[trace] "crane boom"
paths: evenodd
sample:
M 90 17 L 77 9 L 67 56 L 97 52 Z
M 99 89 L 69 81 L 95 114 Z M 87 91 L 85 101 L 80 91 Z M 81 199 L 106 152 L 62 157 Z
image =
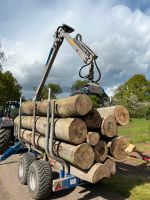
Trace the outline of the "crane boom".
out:
M 82 36 L 79 34 L 77 34 L 75 38 L 73 38 L 68 34 L 71 33 L 75 30 L 69 26 L 65 24 L 61 25 L 63 26 L 58 27 L 55 33 L 54 38 L 55 39 L 53 45 L 51 49 L 46 63 L 44 67 L 45 68 L 43 76 L 39 85 L 37 89 L 33 98 L 33 101 L 37 100 L 40 96 L 42 89 L 45 83 L 49 73 L 52 67 L 54 61 L 59 49 L 62 44 L 64 39 L 67 41 L 80 57 L 83 61 L 85 64 L 81 69 L 79 73 L 80 77 L 82 78 L 86 78 L 90 81 L 93 82 L 94 76 L 94 65 L 96 65 L 96 67 L 99 73 L 99 77 L 97 81 L 95 82 L 99 81 L 101 76 L 100 71 L 97 66 L 96 64 L 96 60 L 98 57 L 89 47 L 82 42 Z M 81 71 L 84 66 L 89 66 L 89 73 L 88 75 L 84 77 L 81 75 Z

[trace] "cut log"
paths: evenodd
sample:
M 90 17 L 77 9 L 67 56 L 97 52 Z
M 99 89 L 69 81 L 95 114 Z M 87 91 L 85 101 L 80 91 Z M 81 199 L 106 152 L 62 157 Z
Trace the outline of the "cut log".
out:
M 101 126 L 101 134 L 108 137 L 113 137 L 118 135 L 118 129 L 116 121 L 114 116 L 112 115 L 110 115 L 104 119 L 103 120 Z
M 84 142 L 86 140 L 87 136 L 87 130 L 85 122 L 83 120 L 76 118 L 64 118 L 66 119 L 61 118 L 59 119 L 55 119 L 54 133 L 56 138 L 65 141 L 69 142 L 73 144 L 80 144 Z M 47 128 L 47 118 L 45 117 L 41 117 L 37 116 L 36 119 L 36 131 L 44 135 L 45 135 Z M 33 117 L 31 116 L 22 116 L 21 119 L 21 127 L 27 129 L 32 130 Z M 19 117 L 17 117 L 14 122 L 17 127 L 19 124 Z
M 119 160 L 123 160 L 126 159 L 127 154 L 125 150 L 128 146 L 129 145 L 128 141 L 126 137 L 121 136 L 119 137 L 112 140 L 112 141 L 108 143 L 108 148 L 109 146 L 111 154 L 115 159 Z
M 94 161 L 94 154 L 93 150 L 89 144 L 85 143 L 81 144 L 76 146 L 65 143 L 64 142 L 54 141 L 54 145 L 53 147 L 55 154 L 72 164 L 82 169 L 89 169 L 92 165 Z M 30 144 L 32 144 L 32 131 L 21 129 L 21 138 L 26 142 Z M 44 136 L 40 135 L 37 133 L 36 132 L 35 140 L 35 144 L 44 150 L 45 148 L 45 140 Z
M 105 162 L 105 164 L 109 169 L 111 175 L 115 175 L 116 173 L 116 163 L 113 159 L 109 159 L 109 157 Z
M 70 174 L 71 174 L 83 180 L 87 181 L 91 183 L 96 183 L 98 182 L 105 177 L 110 177 L 110 173 L 108 167 L 101 163 L 95 163 L 88 171 L 84 171 L 79 169 L 72 166 L 70 166 Z
M 129 122 L 129 115 L 128 111 L 125 107 L 120 105 L 116 105 L 116 106 L 107 107 L 99 108 L 97 110 L 100 114 L 102 118 L 105 118 L 109 116 L 110 115 L 114 115 L 116 120 L 119 125 L 127 125 Z
M 70 174 L 71 174 L 76 177 L 81 178 L 79 179 L 84 180 L 90 183 L 95 183 L 99 182 L 102 178 L 106 177 L 110 177 L 110 172 L 107 166 L 101 163 L 96 163 L 88 170 L 82 170 L 78 168 L 71 165 L 70 166 Z M 58 162 L 57 161 L 50 158 L 49 157 L 50 165 L 52 165 L 55 169 L 59 170 L 60 168 L 60 166 Z
M 88 113 L 88 114 L 83 117 L 85 118 L 83 118 L 88 128 L 91 130 L 99 129 L 101 126 L 102 120 L 103 120 L 100 115 L 98 111 L 95 109 L 93 109 L 93 110 Z
M 87 114 L 92 108 L 92 103 L 90 99 L 87 95 L 81 94 L 79 95 L 77 95 L 68 97 L 61 99 L 56 99 L 55 101 L 56 103 L 55 116 L 66 117 L 72 117 L 83 116 Z M 42 100 L 44 101 L 37 102 L 36 109 L 37 116 L 38 115 L 45 115 L 47 114 L 48 102 L 47 100 Z M 21 109 L 22 113 L 29 114 L 27 115 L 32 115 L 34 106 L 33 102 L 23 102 L 22 105 Z
M 89 169 L 92 165 L 94 162 L 94 154 L 93 150 L 89 144 L 85 143 L 83 143 L 77 146 L 72 145 L 57 141 L 57 142 L 54 143 L 54 152 L 62 158 L 72 164 L 79 167 L 80 168 L 85 169 Z
M 98 162 L 102 162 L 107 158 L 108 150 L 107 144 L 102 140 L 100 140 L 94 148 L 95 157 L 95 161 Z
M 100 134 L 96 132 L 88 132 L 86 142 L 93 146 L 94 146 L 99 142 L 100 138 Z

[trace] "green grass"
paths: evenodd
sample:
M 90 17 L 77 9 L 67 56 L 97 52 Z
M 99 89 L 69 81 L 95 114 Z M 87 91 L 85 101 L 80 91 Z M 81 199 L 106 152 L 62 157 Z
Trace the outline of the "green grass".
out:
M 107 188 L 111 190 L 115 191 L 123 196 L 127 198 L 130 197 L 130 200 L 148 200 L 148 198 L 143 199 L 145 198 L 142 197 L 148 196 L 149 192 L 150 194 L 150 183 L 148 183 L 148 179 L 145 177 L 132 176 L 118 175 L 120 176 L 115 176 L 110 179 L 106 179 L 102 181 L 103 187 Z M 144 193 L 145 191 L 145 195 Z
M 134 187 L 134 188 L 131 192 L 131 194 L 130 199 L 133 200 L 149 200 L 150 198 L 150 183 L 145 183 L 145 184 L 138 186 Z
M 150 165 L 147 164 L 140 160 L 134 160 L 135 164 L 135 166 L 134 166 L 127 164 L 122 164 L 124 168 L 120 168 L 118 173 L 113 177 L 110 179 L 103 179 L 102 183 L 104 187 L 117 192 L 126 198 L 128 198 L 131 200 L 149 200 L 150 198 L 150 178 L 148 175 L 150 172 L 149 167 L 150 169 Z M 126 136 L 128 137 L 129 142 L 135 144 L 137 149 L 140 151 L 145 152 L 150 152 L 150 120 L 140 119 L 131 119 L 130 123 L 126 126 L 120 126 L 119 129 L 119 135 Z
M 146 142 L 150 142 L 150 120 L 140 119 L 135 119 L 133 118 L 127 126 L 120 126 L 119 129 L 119 135 L 126 136 L 127 136 L 130 142 L 134 144 L 139 143 Z

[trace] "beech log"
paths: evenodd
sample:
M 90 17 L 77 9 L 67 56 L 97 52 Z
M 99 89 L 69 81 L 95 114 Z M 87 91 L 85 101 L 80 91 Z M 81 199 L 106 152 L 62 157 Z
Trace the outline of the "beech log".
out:
M 76 177 L 81 178 L 79 179 L 84 180 L 90 183 L 95 183 L 99 182 L 102 178 L 106 177 L 110 177 L 110 171 L 108 167 L 104 164 L 100 163 L 96 163 L 88 170 L 82 170 L 78 168 L 71 165 L 70 165 L 69 169 L 70 167 L 70 174 L 71 174 Z M 50 165 L 52 165 L 55 169 L 60 170 L 60 166 L 58 162 L 57 161 L 50 158 L 49 157 Z
M 76 146 L 61 142 L 56 141 L 54 144 L 54 152 L 62 158 L 72 164 L 79 167 L 80 168 L 85 169 L 89 169 L 92 165 L 94 162 L 94 154 L 93 150 L 89 144 L 85 143 L 79 144 L 81 145 Z
M 94 161 L 94 154 L 93 150 L 89 144 L 85 143 L 81 144 L 76 146 L 62 142 L 56 141 L 54 141 L 53 149 L 54 149 L 55 154 L 72 164 L 82 169 L 89 169 L 92 165 Z M 32 131 L 21 129 L 21 138 L 25 141 L 30 144 L 32 144 Z M 45 140 L 44 136 L 40 135 L 41 134 L 36 133 L 35 140 L 35 144 L 39 147 L 44 150 L 45 148 Z
M 126 154 L 126 149 L 129 145 L 128 141 L 126 137 L 121 136 L 119 137 L 118 137 L 114 139 L 110 142 L 109 141 L 108 146 L 110 149 L 111 154 L 115 159 L 119 160 L 123 160 L 126 159 L 127 153 Z
M 99 142 L 100 138 L 100 134 L 96 132 L 88 132 L 86 142 L 93 146 L 94 146 Z
M 97 111 L 99 110 L 94 109 L 93 110 L 88 113 L 88 114 L 83 117 L 85 118 L 83 118 L 85 122 L 88 129 L 91 130 L 100 130 L 101 134 L 108 137 L 112 137 L 117 135 L 118 133 L 117 124 L 114 116 L 112 115 L 106 117 L 99 115 L 101 114 Z
M 94 149 L 95 157 L 95 161 L 98 162 L 102 162 L 107 158 L 108 150 L 107 144 L 102 140 L 100 140 L 97 144 L 93 149 Z
M 112 159 L 108 158 L 105 162 L 105 164 L 109 169 L 111 175 L 115 175 L 116 173 L 116 162 Z
M 54 133 L 56 138 L 65 141 L 69 142 L 73 144 L 80 144 L 84 142 L 86 140 L 87 136 L 87 130 L 85 122 L 83 120 L 76 118 L 61 118 L 59 119 L 55 119 Z M 45 135 L 47 128 L 47 118 L 45 117 L 41 117 L 37 116 L 36 119 L 36 131 L 44 135 Z M 32 130 L 33 118 L 32 116 L 22 116 L 21 119 L 21 124 L 22 128 Z M 19 117 L 17 117 L 14 122 L 17 127 L 19 124 Z
M 92 108 L 92 103 L 90 99 L 87 95 L 81 94 L 80 95 L 70 96 L 62 99 L 58 99 L 54 100 L 56 103 L 55 116 L 64 117 L 72 117 L 83 116 L 87 114 Z M 45 116 L 47 114 L 48 102 L 47 100 L 45 100 L 37 102 L 36 109 L 36 114 L 39 115 L 43 115 Z M 21 108 L 22 113 L 29 114 L 27 115 L 32 115 L 34 106 L 33 102 L 29 102 L 23 102 Z
M 109 116 L 103 119 L 101 126 L 101 134 L 108 137 L 113 137 L 118 135 L 118 129 L 116 121 L 114 116 L 113 115 L 109 115 Z
M 101 126 L 102 120 L 103 120 L 100 115 L 98 111 L 96 109 L 92 109 L 94 110 L 91 110 L 88 114 L 84 116 L 84 120 L 88 128 L 91 130 L 99 129 Z
M 116 105 L 116 106 L 105 107 L 99 108 L 97 110 L 100 114 L 102 118 L 105 118 L 109 116 L 110 115 L 114 115 L 116 120 L 119 125 L 127 125 L 129 122 L 129 115 L 128 111 L 125 107 L 120 105 Z

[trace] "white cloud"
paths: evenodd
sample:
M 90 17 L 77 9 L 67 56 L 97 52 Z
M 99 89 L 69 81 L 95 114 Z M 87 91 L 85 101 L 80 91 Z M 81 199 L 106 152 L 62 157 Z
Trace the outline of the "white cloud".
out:
M 18 23 L 13 26 L 13 36 L 16 32 L 15 38 L 7 37 L 2 36 L 2 43 L 8 59 L 6 69 L 12 71 L 24 89 L 24 95 L 30 96 L 32 87 L 38 85 L 42 75 L 43 67 L 46 61 L 50 47 L 53 42 L 53 34 L 57 27 L 63 23 L 66 23 L 75 28 L 77 33 L 81 33 L 83 37 L 83 41 L 91 47 L 99 57 L 98 59 L 98 63 L 102 73 L 101 85 L 110 90 L 126 80 L 135 73 L 143 73 L 150 77 L 150 16 L 138 10 L 133 11 L 126 6 L 120 4 L 114 6 L 106 1 L 94 3 L 91 1 L 85 1 L 78 3 L 74 1 L 67 2 L 62 0 L 62 4 L 57 4 L 57 6 L 51 8 L 50 6 L 44 7 L 35 7 L 35 16 L 30 14 L 24 19 L 22 15 Z M 64 42 L 62 48 L 58 54 L 48 81 L 56 82 L 63 86 L 70 87 L 73 82 L 78 78 L 78 68 L 84 64 L 75 54 L 69 45 Z

